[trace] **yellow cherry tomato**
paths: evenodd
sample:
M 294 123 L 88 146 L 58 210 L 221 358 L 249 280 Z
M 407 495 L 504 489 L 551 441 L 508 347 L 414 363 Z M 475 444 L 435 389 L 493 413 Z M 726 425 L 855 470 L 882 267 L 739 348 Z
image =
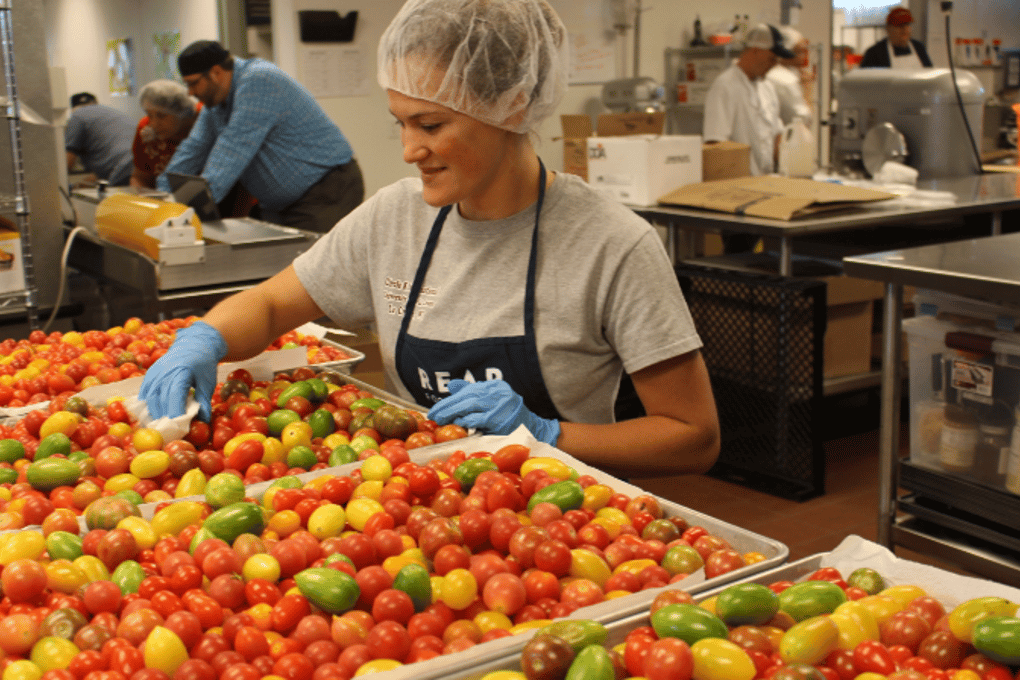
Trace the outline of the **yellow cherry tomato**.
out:
M 562 480 L 572 478 L 573 471 L 567 464 L 556 458 L 539 456 L 529 458 L 522 464 L 519 475 L 523 478 L 529 472 L 536 469 L 543 470 L 552 477 Z
M 131 438 L 131 443 L 139 453 L 155 450 L 162 449 L 164 445 L 163 435 L 157 429 L 141 427 L 135 430 Z
M 307 530 L 316 538 L 320 540 L 337 536 L 344 530 L 347 520 L 343 506 L 329 504 L 316 508 L 309 517 L 307 523 Z
M 110 572 L 102 561 L 97 557 L 93 555 L 84 555 L 77 558 L 73 561 L 74 566 L 81 570 L 85 575 L 88 583 L 101 580 L 110 580 Z
M 30 660 L 44 673 L 50 670 L 59 669 L 66 669 L 70 663 L 81 650 L 71 641 L 60 637 L 43 637 L 31 649 Z
M 162 671 L 172 678 L 180 665 L 189 659 L 188 651 L 181 639 L 171 630 L 162 626 L 156 626 L 150 632 L 145 641 L 144 650 L 144 660 L 146 668 L 154 668 Z
M 976 624 L 988 618 L 1001 616 L 1008 617 L 1014 616 L 1018 609 L 1018 605 L 1004 598 L 992 596 L 987 596 L 970 599 L 957 606 L 949 613 L 948 620 L 949 629 L 957 639 L 967 643 L 971 642 L 973 629 Z
M 756 669 L 753 661 L 743 649 L 731 641 L 719 638 L 703 638 L 695 642 L 691 647 L 693 662 L 692 676 L 693 680 L 752 680 L 756 674 Z
M 272 463 L 284 461 L 287 453 L 282 442 L 278 439 L 274 437 L 268 437 L 263 442 L 263 457 L 261 462 L 266 465 L 271 465 Z
M 604 560 L 590 551 L 582 549 L 571 549 L 571 562 L 569 573 L 570 577 L 588 579 L 603 587 L 612 574 L 608 566 Z
M 370 498 L 365 497 L 352 499 L 346 506 L 347 520 L 351 527 L 357 531 L 363 531 L 368 520 L 372 515 L 383 511 L 383 507 L 377 500 Z
M 374 481 L 383 482 L 389 479 L 392 474 L 392 466 L 388 459 L 381 455 L 377 454 L 369 456 L 362 464 L 361 467 L 362 478 L 367 481 Z
M 450 608 L 457 611 L 462 610 L 469 606 L 478 596 L 477 582 L 474 576 L 468 569 L 456 568 L 448 572 L 444 577 L 440 598 Z
M 242 576 L 246 582 L 257 578 L 266 580 L 274 584 L 279 578 L 281 573 L 281 568 L 277 559 L 271 555 L 262 553 L 249 556 L 242 567 Z
M 495 611 L 482 612 L 475 616 L 473 620 L 483 634 L 493 629 L 497 629 L 509 630 L 514 624 L 505 614 Z
M 401 662 L 391 659 L 380 658 L 367 662 L 359 667 L 354 673 L 354 677 L 358 677 L 393 670 L 404 666 Z
M 140 517 L 129 516 L 121 520 L 117 525 L 117 529 L 124 529 L 131 533 L 140 549 L 144 550 L 148 550 L 153 548 L 158 540 L 156 532 L 148 521 Z
M 80 414 L 68 411 L 58 411 L 48 416 L 40 427 L 39 432 L 38 439 L 41 440 L 53 433 L 60 433 L 70 437 L 74 432 L 77 427 L 84 419 Z
M 598 484 L 594 484 L 584 489 L 582 508 L 589 511 L 596 512 L 605 507 L 611 497 L 615 493 L 612 488 L 606 485 Z
M 204 513 L 203 505 L 196 501 L 182 501 L 170 504 L 156 512 L 150 523 L 151 527 L 158 537 L 171 536 L 177 536 L 182 530 L 188 526 L 200 524 Z
M 131 490 L 141 480 L 133 474 L 129 473 L 124 473 L 113 476 L 107 479 L 104 485 L 104 490 L 115 493 L 126 490 Z
M 384 486 L 383 482 L 378 480 L 367 480 L 358 485 L 352 492 L 351 499 L 370 499 L 377 502 L 380 498 Z
M 48 587 L 52 590 L 68 594 L 73 594 L 82 586 L 90 581 L 84 572 L 71 561 L 64 559 L 57 559 L 45 566 Z
M 46 543 L 42 533 L 37 531 L 22 531 L 20 532 L 0 535 L 0 564 L 5 566 L 18 559 L 38 560 L 46 550 Z
M 188 471 L 182 476 L 174 494 L 176 498 L 186 498 L 203 494 L 208 479 L 200 468 L 195 468 Z
M 295 446 L 301 445 L 310 446 L 313 435 L 313 431 L 311 425 L 306 422 L 298 420 L 287 424 L 282 428 L 280 436 L 280 440 L 285 450 L 288 451 Z
M 22 659 L 14 662 L 9 665 L 3 670 L 2 680 L 40 680 L 43 672 L 39 666 L 33 662 L 29 660 Z
M 152 450 L 138 455 L 130 462 L 130 469 L 131 473 L 140 479 L 148 479 L 159 476 L 168 470 L 170 461 L 169 454 L 161 450 Z

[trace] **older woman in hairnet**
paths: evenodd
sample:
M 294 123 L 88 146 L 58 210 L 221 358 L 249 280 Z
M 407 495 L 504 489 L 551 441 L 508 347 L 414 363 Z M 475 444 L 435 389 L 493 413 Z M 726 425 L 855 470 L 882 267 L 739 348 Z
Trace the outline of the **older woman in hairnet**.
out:
M 378 51 L 378 78 L 400 131 L 404 161 L 416 165 L 420 176 L 397 181 L 369 198 L 280 274 L 215 306 L 202 320 L 179 332 L 173 347 L 148 371 L 140 394 L 154 416 L 182 414 L 188 388 L 194 384 L 206 417 L 218 360 L 251 357 L 285 331 L 326 314 L 344 328 L 375 321 L 389 388 L 430 408 L 430 419 L 503 435 L 524 424 L 536 438 L 601 468 L 632 476 L 705 471 L 715 462 L 719 447 L 718 422 L 700 340 L 659 237 L 650 225 L 573 175 L 548 172 L 535 151 L 530 133 L 557 107 L 566 85 L 567 36 L 563 24 L 545 0 L 408 0 L 382 36 Z M 647 415 L 614 423 L 614 405 L 623 372 L 629 373 Z
M 134 166 L 130 182 L 131 186 L 142 188 L 154 188 L 156 177 L 161 174 L 172 157 L 179 143 L 187 137 L 197 117 L 201 104 L 189 95 L 185 86 L 172 80 L 155 80 L 143 87 L 140 96 L 140 104 L 146 115 L 139 122 L 133 145 Z

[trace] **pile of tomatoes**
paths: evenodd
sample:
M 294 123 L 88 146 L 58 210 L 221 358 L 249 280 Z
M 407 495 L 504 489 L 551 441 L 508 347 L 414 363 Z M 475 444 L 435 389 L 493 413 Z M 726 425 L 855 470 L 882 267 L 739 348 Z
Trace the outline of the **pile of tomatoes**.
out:
M 481 680 L 557 680 L 577 678 L 604 680 L 632 676 L 655 680 L 843 680 L 888 678 L 898 680 L 1013 680 L 1020 671 L 1020 620 L 1014 617 L 1019 605 L 997 596 L 975 597 L 949 609 L 916 585 L 887 586 L 875 571 L 864 567 L 844 579 L 838 570 L 825 566 L 799 582 L 741 583 L 728 586 L 717 595 L 695 604 L 689 593 L 665 590 L 652 601 L 647 624 L 627 631 L 625 641 L 607 650 L 604 645 L 609 632 L 595 621 L 571 621 L 542 628 L 524 647 L 517 668 L 488 675 Z M 850 586 L 863 571 L 867 577 Z
M 138 505 L 203 494 L 208 478 L 225 471 L 238 475 L 246 485 L 352 462 L 379 450 L 385 441 L 377 430 L 356 426 L 371 409 L 349 409 L 359 401 L 375 400 L 374 395 L 344 381 L 343 375 L 320 373 L 304 366 L 271 382 L 255 381 L 244 368 L 233 372 L 214 394 L 212 423 L 194 420 L 185 439 L 165 442 L 158 431 L 138 425 L 119 399 L 97 408 L 76 395 L 53 397 L 45 410 L 30 411 L 12 426 L 0 425 L 0 529 L 12 529 L 39 524 L 57 509 L 80 515 L 96 498 L 119 493 Z M 417 410 L 404 413 L 416 430 L 400 443 L 411 449 L 467 436 L 467 431 L 455 425 L 439 427 Z M 327 396 L 315 404 L 304 398 L 287 399 L 284 409 L 275 407 L 285 389 L 305 380 L 318 380 Z M 62 468 L 56 461 L 64 459 L 78 463 L 77 474 L 51 476 L 43 468 Z M 316 376 L 333 377 L 328 385 Z M 43 456 L 51 463 L 38 463 Z
M 683 579 L 691 551 L 702 565 L 715 551 L 731 550 L 725 540 L 664 512 L 653 496 L 628 497 L 588 476 L 577 477 L 560 459 L 535 457 L 521 444 L 469 455 L 461 451 L 416 464 L 400 442 L 389 442 L 350 475 L 323 474 L 304 484 L 289 476 L 280 479 L 259 499 L 246 499 L 214 510 L 193 500 L 167 503 L 148 521 L 130 510 L 100 517 L 102 526 L 80 537 L 69 527 L 0 535 L 0 579 L 5 597 L 0 601 L 0 641 L 6 680 L 143 680 L 254 680 L 271 674 L 290 680 L 346 678 L 436 657 L 546 624 L 582 607 Z M 740 557 L 740 565 L 765 558 L 750 554 Z
M 18 407 L 46 401 L 57 395 L 67 396 L 96 385 L 114 382 L 142 375 L 171 345 L 178 329 L 191 324 L 197 317 L 171 319 L 155 323 L 146 323 L 138 318 L 130 318 L 122 325 L 103 331 L 95 330 L 45 333 L 40 330 L 33 330 L 26 340 L 7 339 L 0 342 L 0 407 Z M 339 348 L 322 342 L 314 336 L 291 331 L 276 339 L 266 350 L 306 347 L 308 364 L 319 364 L 350 359 L 351 355 Z

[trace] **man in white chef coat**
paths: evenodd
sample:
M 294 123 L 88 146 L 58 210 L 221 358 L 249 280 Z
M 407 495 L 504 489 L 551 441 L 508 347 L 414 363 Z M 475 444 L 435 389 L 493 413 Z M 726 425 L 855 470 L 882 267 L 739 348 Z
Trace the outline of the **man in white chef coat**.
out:
M 776 27 L 766 24 L 758 24 L 747 33 L 744 49 L 736 61 L 716 78 L 708 92 L 704 109 L 703 136 L 705 142 L 730 141 L 748 144 L 751 150 L 750 167 L 751 175 L 764 175 L 774 172 L 777 147 L 782 124 L 779 114 L 779 102 L 775 89 L 765 76 L 776 64 L 779 58 L 793 58 L 795 54 L 785 46 L 781 33 Z M 756 236 L 723 233 L 724 250 L 728 253 L 750 250 L 758 240 Z

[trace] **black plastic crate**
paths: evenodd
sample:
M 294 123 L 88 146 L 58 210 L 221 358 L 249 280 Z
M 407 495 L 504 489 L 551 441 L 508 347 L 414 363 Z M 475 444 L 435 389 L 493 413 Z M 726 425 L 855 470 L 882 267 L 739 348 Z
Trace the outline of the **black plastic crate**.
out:
M 710 375 L 720 420 L 722 443 L 720 458 L 709 474 L 786 498 L 804 500 L 824 493 L 825 462 L 821 422 L 823 391 L 823 346 L 826 321 L 826 284 L 820 280 L 784 277 L 761 272 L 717 268 L 685 262 L 674 267 L 704 346 L 702 352 Z

